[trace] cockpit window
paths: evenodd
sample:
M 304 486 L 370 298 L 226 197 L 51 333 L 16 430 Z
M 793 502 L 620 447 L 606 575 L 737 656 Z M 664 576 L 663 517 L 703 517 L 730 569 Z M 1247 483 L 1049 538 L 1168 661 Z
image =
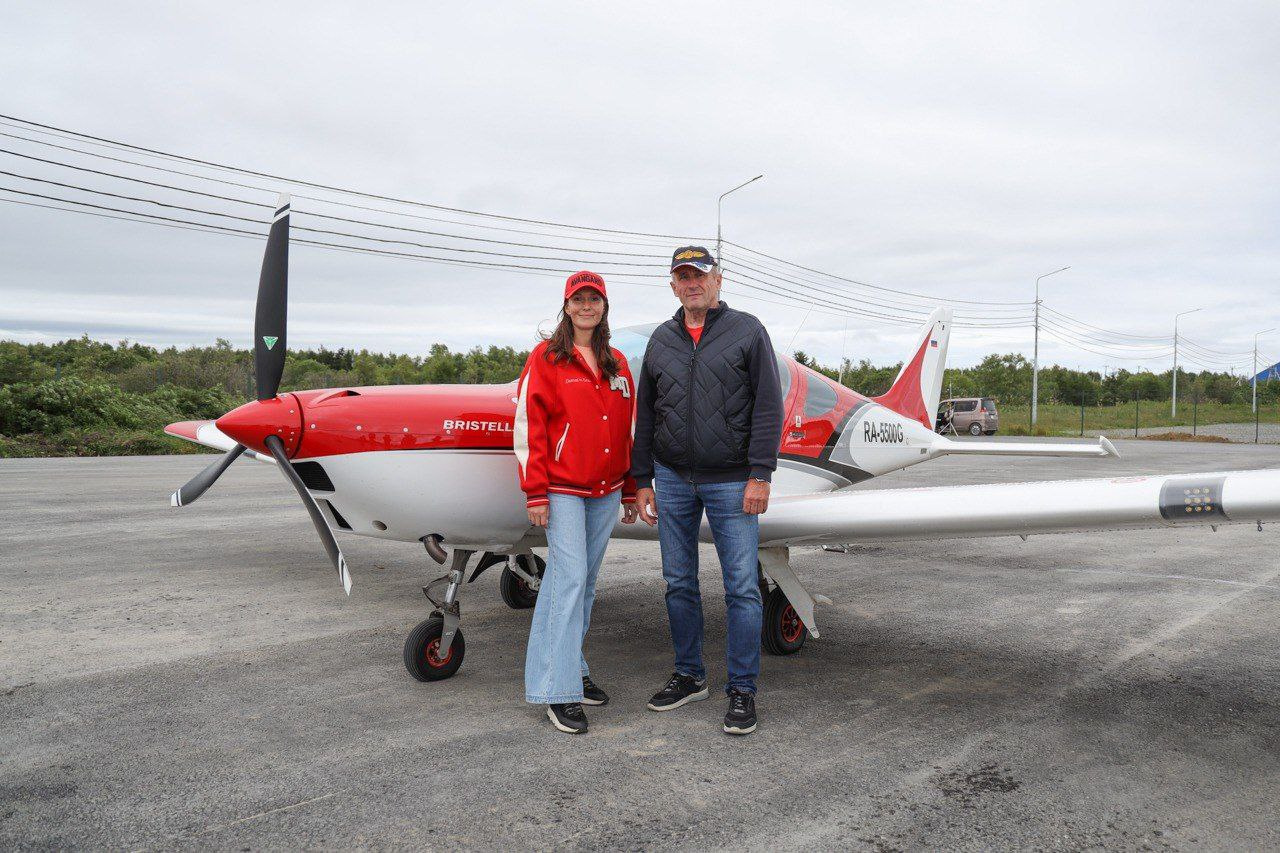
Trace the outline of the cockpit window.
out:
M 643 357 L 651 335 L 658 324 L 646 324 L 626 327 L 612 331 L 610 344 L 623 353 L 627 360 L 633 376 L 638 382 L 642 366 Z
M 775 351 L 775 356 L 781 387 L 781 399 L 785 401 L 791 387 L 792 380 L 790 366 L 784 357 Z
M 809 418 L 822 416 L 833 410 L 838 405 L 838 399 L 836 393 L 829 380 L 816 373 L 807 371 L 807 390 L 804 408 L 804 415 Z

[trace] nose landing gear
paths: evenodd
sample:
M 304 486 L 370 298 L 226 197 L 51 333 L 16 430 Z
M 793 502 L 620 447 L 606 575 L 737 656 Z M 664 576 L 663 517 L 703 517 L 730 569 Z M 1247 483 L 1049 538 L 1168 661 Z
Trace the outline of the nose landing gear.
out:
M 459 626 L 461 617 L 458 599 L 463 586 L 473 581 L 490 566 L 506 563 L 499 584 L 504 603 L 516 610 L 534 607 L 546 565 L 544 559 L 531 553 L 518 554 L 512 559 L 502 554 L 484 552 L 470 576 L 466 577 L 468 563 L 476 551 L 458 548 L 446 553 L 439 536 L 430 535 L 421 540 L 431 558 L 441 564 L 450 561 L 450 571 L 423 587 L 423 592 L 435 609 L 427 619 L 415 626 L 406 639 L 403 651 L 404 664 L 410 675 L 418 681 L 436 681 L 452 677 L 461 666 L 465 652 L 465 641 Z
M 403 654 L 406 669 L 418 681 L 434 681 L 452 677 L 460 667 L 465 653 L 465 640 L 459 628 L 460 618 L 459 594 L 464 582 L 466 566 L 475 551 L 463 549 L 454 549 L 449 572 L 424 587 L 422 592 L 437 609 L 430 617 L 417 625 L 410 633 L 405 642 Z M 440 563 L 445 556 L 439 537 L 429 536 L 422 540 L 429 554 Z M 445 586 L 443 599 L 436 599 L 435 592 L 441 584 Z

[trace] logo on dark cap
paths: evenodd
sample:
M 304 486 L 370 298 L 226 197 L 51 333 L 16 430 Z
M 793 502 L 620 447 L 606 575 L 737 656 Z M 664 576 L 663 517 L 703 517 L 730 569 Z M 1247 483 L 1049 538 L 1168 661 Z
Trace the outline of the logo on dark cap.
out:
M 711 271 L 716 265 L 715 259 L 705 247 L 699 246 L 685 246 L 677 249 L 673 254 L 671 265 L 672 272 L 680 266 L 693 266 L 705 272 Z

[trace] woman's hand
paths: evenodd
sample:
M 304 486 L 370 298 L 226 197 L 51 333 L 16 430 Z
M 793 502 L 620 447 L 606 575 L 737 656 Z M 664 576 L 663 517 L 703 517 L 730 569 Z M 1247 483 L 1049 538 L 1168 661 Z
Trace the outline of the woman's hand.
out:
M 639 513 L 636 503 L 628 503 L 623 505 L 623 513 L 622 522 L 625 524 L 633 524 L 637 520 Z
M 541 505 L 527 508 L 528 518 L 531 525 L 542 527 L 546 527 L 549 521 L 549 505 Z

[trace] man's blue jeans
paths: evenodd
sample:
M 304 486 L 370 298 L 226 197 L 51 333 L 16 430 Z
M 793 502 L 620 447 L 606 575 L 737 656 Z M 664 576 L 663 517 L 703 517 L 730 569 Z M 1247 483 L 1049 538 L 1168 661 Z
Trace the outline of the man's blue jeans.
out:
M 548 524 L 546 532 L 549 547 L 546 567 L 540 587 L 530 630 L 525 667 L 526 702 L 538 704 L 557 704 L 581 701 L 583 695 L 582 677 L 590 673 L 582 648 L 589 625 L 597 577 L 611 533 L 619 517 L 621 491 L 596 498 L 587 498 L 551 493 Z
M 755 693 L 760 664 L 762 605 L 757 572 L 759 533 L 758 516 L 744 513 L 742 504 L 747 482 L 693 484 L 681 478 L 667 467 L 655 464 L 655 483 L 663 574 L 667 584 L 666 601 L 675 654 L 675 671 L 701 680 L 706 677 L 702 656 L 704 622 L 698 577 L 698 534 L 705 509 L 721 566 L 725 593 L 727 629 L 726 654 L 728 681 L 726 688 Z

